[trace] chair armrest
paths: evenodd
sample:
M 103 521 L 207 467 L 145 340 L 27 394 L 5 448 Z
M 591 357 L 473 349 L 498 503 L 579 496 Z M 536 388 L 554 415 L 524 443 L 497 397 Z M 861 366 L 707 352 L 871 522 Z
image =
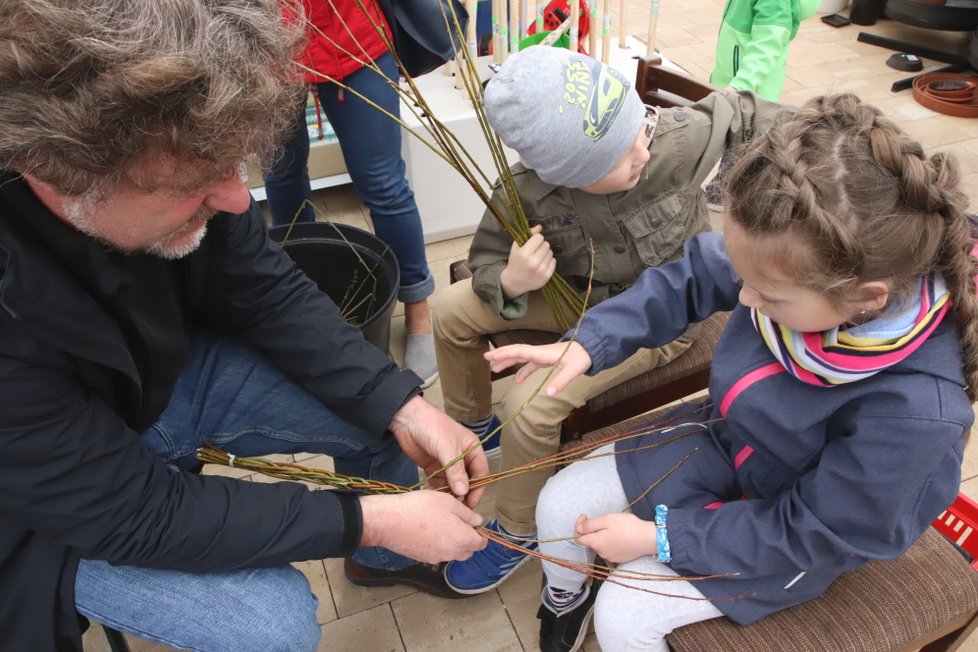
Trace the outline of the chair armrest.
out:
M 690 106 L 715 91 L 720 90 L 711 84 L 702 82 L 688 75 L 663 67 L 661 58 L 657 55 L 646 55 L 638 58 L 635 88 L 644 104 L 661 107 Z

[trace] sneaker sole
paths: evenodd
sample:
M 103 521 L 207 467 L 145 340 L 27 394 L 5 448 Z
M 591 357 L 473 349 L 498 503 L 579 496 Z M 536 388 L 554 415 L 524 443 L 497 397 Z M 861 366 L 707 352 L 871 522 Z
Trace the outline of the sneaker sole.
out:
M 423 390 L 428 388 L 438 380 L 440 374 L 437 371 L 434 375 L 423 381 L 419 388 Z
M 525 563 L 531 559 L 530 555 L 526 554 L 512 569 L 493 584 L 477 589 L 461 589 L 453 585 L 449 579 L 447 573 L 447 564 L 443 573 L 445 581 L 449 588 L 457 593 L 465 595 L 474 595 L 487 592 L 497 587 L 510 577 Z

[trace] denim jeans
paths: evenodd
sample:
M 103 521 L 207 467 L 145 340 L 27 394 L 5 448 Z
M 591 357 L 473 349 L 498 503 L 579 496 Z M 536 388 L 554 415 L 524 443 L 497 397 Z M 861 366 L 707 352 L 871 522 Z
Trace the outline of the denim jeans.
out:
M 338 138 L 348 172 L 361 199 L 368 209 L 377 236 L 391 247 L 399 263 L 401 282 L 398 299 L 406 304 L 425 300 L 434 291 L 434 281 L 427 264 L 421 220 L 413 193 L 405 177 L 405 164 L 401 155 L 401 128 L 399 124 L 350 91 L 342 90 L 335 83 L 316 83 L 316 91 L 323 109 Z M 308 171 L 309 139 L 303 110 L 281 157 L 274 166 L 263 174 L 267 198 L 274 225 L 289 224 L 304 201 L 312 197 Z M 395 116 L 399 115 L 400 97 L 387 81 L 370 68 L 362 68 L 342 79 L 343 83 Z M 388 79 L 398 81 L 398 71 L 392 54 L 386 53 L 375 61 Z M 315 214 L 311 205 L 306 205 L 297 221 L 314 222 Z
M 142 434 L 142 440 L 175 470 L 194 467 L 196 449 L 206 441 L 238 456 L 307 452 L 331 455 L 338 472 L 410 486 L 418 481 L 417 467 L 402 453 L 392 437 L 381 440 L 342 420 L 251 349 L 223 340 L 199 335 L 192 340 L 190 358 L 176 385 L 170 403 L 155 425 Z M 82 560 L 76 576 L 75 597 L 79 613 L 132 634 L 179 648 L 199 650 L 315 650 L 320 634 L 315 616 L 316 602 L 303 575 L 290 566 L 198 575 L 180 572 L 109 565 L 103 561 Z M 383 548 L 362 548 L 353 557 L 366 566 L 395 570 L 414 562 Z

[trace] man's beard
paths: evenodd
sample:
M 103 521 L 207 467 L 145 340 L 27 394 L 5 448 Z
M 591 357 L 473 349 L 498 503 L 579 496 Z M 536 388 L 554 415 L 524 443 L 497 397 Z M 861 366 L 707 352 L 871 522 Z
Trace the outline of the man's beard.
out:
M 109 241 L 99 233 L 92 217 L 99 204 L 95 196 L 85 196 L 63 201 L 62 210 L 67 221 L 83 233 L 114 249 L 120 249 L 117 245 Z M 186 235 L 181 228 L 155 242 L 140 248 L 139 251 L 168 260 L 180 259 L 195 251 L 200 245 L 208 230 L 206 221 L 194 233 L 189 241 L 178 243 L 172 241 Z M 209 219 L 216 213 L 212 210 L 202 206 L 187 223 L 190 223 L 201 218 Z M 133 251 L 122 250 L 126 253 L 133 253 Z
M 186 235 L 179 231 L 151 244 L 143 250 L 147 253 L 168 260 L 174 260 L 182 258 L 197 250 L 206 234 L 208 224 L 206 220 L 193 234 L 191 238 L 181 243 L 173 242 L 178 235 Z M 203 207 L 194 215 L 191 221 L 201 218 L 208 220 L 214 215 L 214 211 Z

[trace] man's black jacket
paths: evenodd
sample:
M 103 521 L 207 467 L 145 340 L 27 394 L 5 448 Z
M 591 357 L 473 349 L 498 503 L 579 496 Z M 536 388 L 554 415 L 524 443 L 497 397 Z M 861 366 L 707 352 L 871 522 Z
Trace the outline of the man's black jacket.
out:
M 345 419 L 382 437 L 394 413 L 419 389 L 416 375 L 398 370 L 385 354 L 365 342 L 360 334 L 268 238 L 260 211 L 253 205 L 244 216 L 218 214 L 198 251 L 178 261 L 113 252 L 60 221 L 40 204 L 20 176 L 0 174 L 0 650 L 80 649 L 80 629 L 72 598 L 78 558 L 104 559 L 112 563 L 195 572 L 221 571 L 349 554 L 357 547 L 361 529 L 358 501 L 326 491 L 311 492 L 294 483 L 256 484 L 170 471 L 138 438 L 166 406 L 193 332 L 210 331 L 251 345 Z

